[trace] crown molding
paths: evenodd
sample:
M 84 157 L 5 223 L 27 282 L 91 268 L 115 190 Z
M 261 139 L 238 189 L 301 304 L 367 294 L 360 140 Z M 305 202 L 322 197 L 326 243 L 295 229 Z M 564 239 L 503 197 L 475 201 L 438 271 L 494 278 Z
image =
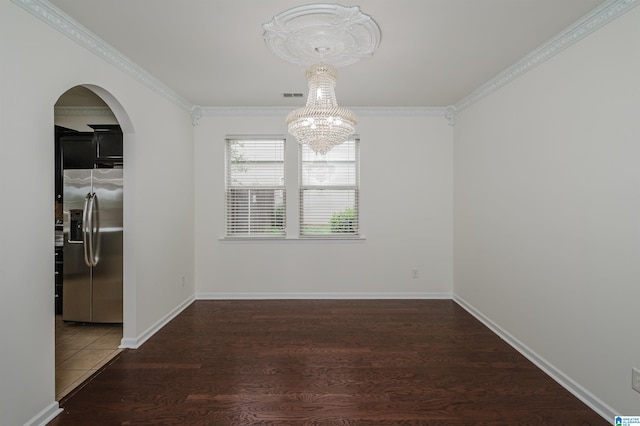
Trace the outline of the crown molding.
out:
M 192 126 L 195 127 L 199 124 L 199 119 L 203 117 L 202 107 L 195 105 L 191 107 L 190 114 L 192 121 Z
M 352 108 L 355 112 L 363 116 L 374 115 L 417 115 L 444 116 L 452 127 L 455 123 L 457 114 L 475 103 L 556 55 L 562 51 L 640 4 L 640 0 L 608 0 L 553 38 L 463 98 L 454 105 L 443 107 L 388 107 L 372 107 Z M 15 4 L 24 9 L 122 71 L 179 106 L 190 114 L 194 127 L 198 124 L 199 119 L 204 116 L 251 114 L 256 115 L 276 115 L 288 113 L 291 108 L 277 107 L 201 107 L 192 104 L 111 46 L 46 0 L 10 0 Z
M 22 8 L 95 54 L 104 60 L 179 106 L 187 111 L 191 110 L 192 104 L 156 78 L 150 74 L 89 30 L 77 22 L 46 0 L 10 0 L 15 4 Z
M 562 51 L 640 4 L 640 0 L 608 0 L 572 25 L 544 44 L 457 102 L 453 107 L 453 119 L 455 123 L 455 114 L 467 108 L 481 99 L 518 78 L 542 63 L 558 54 Z
M 280 106 L 266 107 L 201 107 L 197 106 L 192 109 L 199 114 L 199 118 L 205 116 L 232 116 L 236 115 L 240 116 L 244 115 L 263 116 L 284 116 L 297 107 L 293 106 L 285 107 Z M 397 116 L 442 116 L 446 118 L 449 107 L 348 107 L 359 116 L 382 116 L 386 115 Z

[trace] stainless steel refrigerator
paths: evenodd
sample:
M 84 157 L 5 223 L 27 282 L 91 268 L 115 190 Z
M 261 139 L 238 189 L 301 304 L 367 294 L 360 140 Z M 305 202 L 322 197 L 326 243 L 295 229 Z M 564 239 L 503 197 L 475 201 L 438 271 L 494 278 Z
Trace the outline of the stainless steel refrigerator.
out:
M 123 310 L 123 227 L 122 212 L 123 182 L 122 169 L 89 169 L 85 170 L 64 170 L 63 207 L 63 233 L 64 237 L 63 260 L 63 291 L 62 316 L 64 321 L 107 323 L 121 323 Z

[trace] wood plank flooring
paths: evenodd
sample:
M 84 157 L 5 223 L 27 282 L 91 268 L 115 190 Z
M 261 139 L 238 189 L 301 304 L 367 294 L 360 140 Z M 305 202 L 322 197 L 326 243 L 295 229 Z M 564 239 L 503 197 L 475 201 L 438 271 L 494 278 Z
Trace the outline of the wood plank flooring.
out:
M 61 401 L 63 412 L 49 425 L 446 425 L 605 425 L 609 423 L 560 386 L 451 300 L 266 300 L 262 301 L 196 301 L 137 350 L 126 350 L 82 387 Z

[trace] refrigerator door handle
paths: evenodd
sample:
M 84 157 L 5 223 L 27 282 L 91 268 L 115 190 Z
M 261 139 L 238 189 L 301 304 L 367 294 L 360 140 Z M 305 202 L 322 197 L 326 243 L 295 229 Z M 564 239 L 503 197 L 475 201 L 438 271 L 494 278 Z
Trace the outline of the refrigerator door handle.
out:
M 100 224 L 100 212 L 98 198 L 96 193 L 92 193 L 92 198 L 90 210 L 91 216 L 91 262 L 92 266 L 96 267 L 99 261 L 100 251 L 100 241 L 101 237 Z
M 90 232 L 90 217 L 89 212 L 92 195 L 90 192 L 85 197 L 83 210 L 82 225 L 83 252 L 84 256 L 84 261 L 87 266 L 91 268 L 92 264 L 90 258 L 90 247 L 91 243 Z
M 86 219 L 84 229 L 83 242 L 85 242 L 85 262 L 89 267 L 93 267 L 97 266 L 99 258 L 99 245 L 100 240 L 99 227 L 99 212 L 96 193 L 90 193 L 85 200 L 86 204 L 85 213 L 86 211 Z

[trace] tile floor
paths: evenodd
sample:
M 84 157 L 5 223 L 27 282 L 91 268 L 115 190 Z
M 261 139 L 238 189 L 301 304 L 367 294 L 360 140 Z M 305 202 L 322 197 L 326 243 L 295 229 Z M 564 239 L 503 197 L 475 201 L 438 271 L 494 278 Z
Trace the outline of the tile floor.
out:
M 120 352 L 119 347 L 122 337 L 122 324 L 86 324 L 66 323 L 57 314 L 55 331 L 56 397 L 58 401 L 79 385 Z

